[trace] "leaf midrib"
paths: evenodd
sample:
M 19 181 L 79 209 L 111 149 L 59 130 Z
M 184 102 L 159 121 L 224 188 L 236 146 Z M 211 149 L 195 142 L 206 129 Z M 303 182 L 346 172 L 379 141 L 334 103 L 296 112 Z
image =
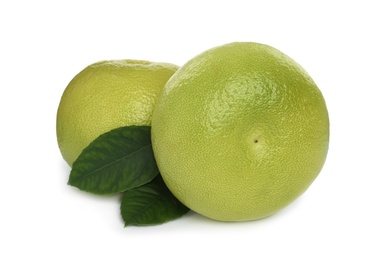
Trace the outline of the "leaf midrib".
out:
M 151 146 L 151 144 L 147 144 L 149 145 L 144 146 L 137 150 L 118 159 L 108 164 L 106 164 L 103 166 L 90 172 L 77 177 L 73 178 L 75 180 L 82 179 L 87 177 L 110 166 L 117 163 L 118 162 L 125 159 L 142 150 L 146 148 Z
M 144 207 L 140 211 L 133 215 L 133 217 L 127 220 L 125 220 L 125 224 L 127 225 L 134 224 L 132 225 L 136 225 L 139 223 L 135 220 L 155 204 L 160 202 L 159 198 L 154 198 L 154 200 L 150 202 Z

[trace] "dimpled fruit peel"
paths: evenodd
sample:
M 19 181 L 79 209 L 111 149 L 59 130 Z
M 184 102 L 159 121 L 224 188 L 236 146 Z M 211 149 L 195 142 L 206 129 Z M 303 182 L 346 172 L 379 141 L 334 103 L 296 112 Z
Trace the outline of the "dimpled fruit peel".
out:
M 95 139 L 102 134 L 116 128 L 129 125 L 150 126 L 152 113 L 155 103 L 167 81 L 178 68 L 176 65 L 171 64 L 137 60 L 108 60 L 91 64 L 76 75 L 67 86 L 61 98 L 57 113 L 56 131 L 58 144 L 62 155 L 66 162 L 71 166 L 82 151 L 86 147 Z
M 151 123 L 152 145 L 157 164 L 164 181 L 172 193 L 187 207 L 207 217 L 222 221 L 242 221 L 258 219 L 274 214 L 289 204 L 306 191 L 322 169 L 327 155 L 329 140 L 329 119 L 326 104 L 321 92 L 307 72 L 291 58 L 273 47 L 253 42 L 235 42 L 210 49 L 193 58 L 184 65 L 170 78 L 156 104 Z

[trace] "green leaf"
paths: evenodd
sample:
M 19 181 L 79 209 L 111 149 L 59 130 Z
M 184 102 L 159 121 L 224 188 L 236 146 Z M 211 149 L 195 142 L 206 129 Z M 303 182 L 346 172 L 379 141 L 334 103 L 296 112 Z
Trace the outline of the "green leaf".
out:
M 189 211 L 189 209 L 177 200 L 167 187 L 159 174 L 152 182 L 136 188 L 127 191 L 122 199 L 121 208 L 121 214 L 126 226 L 134 225 L 135 226 L 144 226 L 161 224 L 176 219 L 180 217 Z
M 151 146 L 150 127 L 146 126 L 128 126 L 115 129 L 100 136 L 84 149 L 73 165 L 69 178 L 68 184 L 76 187 L 84 191 L 102 195 L 113 194 L 125 191 L 145 184 L 154 179 L 159 173 L 155 160 Z

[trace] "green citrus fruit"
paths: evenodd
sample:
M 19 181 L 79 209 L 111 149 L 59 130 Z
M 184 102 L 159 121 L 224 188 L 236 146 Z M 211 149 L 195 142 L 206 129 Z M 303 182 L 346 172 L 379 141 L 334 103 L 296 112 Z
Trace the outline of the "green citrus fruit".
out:
M 178 68 L 176 65 L 165 63 L 155 63 L 147 61 L 131 60 L 114 60 L 95 63 L 85 68 L 73 78 L 63 93 L 57 112 L 57 141 L 64 160 L 71 166 L 82 150 L 100 135 L 118 127 L 130 125 L 150 125 L 152 113 L 155 103 L 167 81 Z
M 304 69 L 289 57 L 276 49 L 262 44 L 246 42 L 238 42 L 217 47 L 204 52 L 188 62 L 176 72 L 166 85 L 157 103 L 152 119 L 152 144 L 159 169 L 164 180 L 171 191 L 181 202 L 191 209 L 210 218 L 223 221 L 240 221 L 257 219 L 271 215 L 290 203 L 305 191 L 317 176 L 322 168 L 327 154 L 329 138 L 329 121 L 326 105 L 322 94 L 312 79 Z

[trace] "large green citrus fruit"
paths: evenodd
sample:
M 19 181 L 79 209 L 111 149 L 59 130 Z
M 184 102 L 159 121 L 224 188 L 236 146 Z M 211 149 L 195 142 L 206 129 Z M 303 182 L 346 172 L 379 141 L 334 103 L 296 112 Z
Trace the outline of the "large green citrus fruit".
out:
M 155 63 L 147 61 L 131 60 L 114 60 L 95 63 L 87 67 L 74 77 L 64 91 L 57 112 L 57 141 L 64 160 L 71 166 L 82 150 L 100 135 L 118 127 L 130 125 L 150 125 L 152 113 L 155 103 L 167 81 L 178 68 L 176 65 L 165 63 Z
M 329 123 L 326 105 L 320 90 L 305 70 L 288 56 L 270 46 L 247 42 L 238 42 L 217 47 L 204 52 L 188 62 L 176 72 L 166 85 L 157 103 L 152 119 L 152 144 L 159 169 L 164 180 L 171 191 L 180 201 L 191 209 L 210 218 L 223 221 L 240 221 L 257 219 L 271 215 L 290 203 L 305 191 L 317 176 L 322 168 L 327 154 L 329 138 Z

